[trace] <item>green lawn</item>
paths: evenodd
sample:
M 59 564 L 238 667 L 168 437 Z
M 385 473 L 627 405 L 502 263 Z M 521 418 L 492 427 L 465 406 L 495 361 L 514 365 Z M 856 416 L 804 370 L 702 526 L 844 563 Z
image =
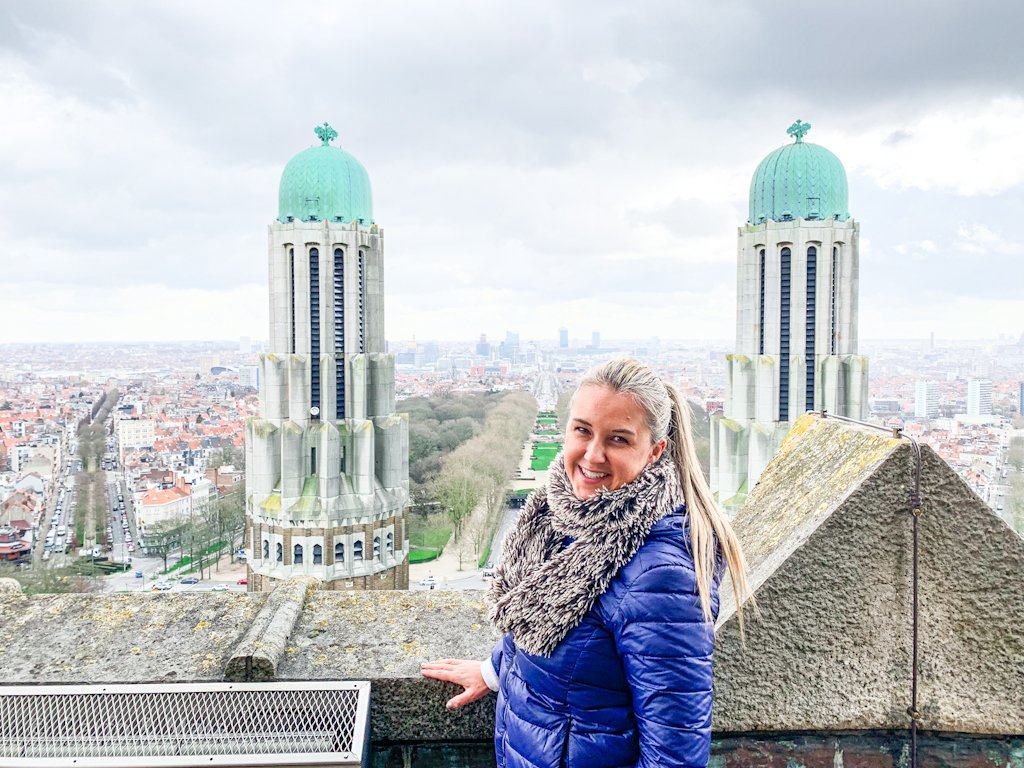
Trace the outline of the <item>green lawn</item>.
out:
M 430 562 L 440 556 L 451 535 L 451 527 L 446 517 L 440 514 L 433 514 L 424 519 L 415 517 L 410 520 L 409 538 L 410 542 L 410 563 Z
M 544 442 L 538 441 L 533 443 L 531 459 L 531 469 L 538 471 L 543 471 L 547 470 L 554 459 L 562 448 L 561 442 Z
M 410 545 L 415 547 L 432 548 L 436 549 L 445 547 L 451 535 L 451 528 L 444 525 L 433 527 L 422 527 L 415 525 L 410 525 Z

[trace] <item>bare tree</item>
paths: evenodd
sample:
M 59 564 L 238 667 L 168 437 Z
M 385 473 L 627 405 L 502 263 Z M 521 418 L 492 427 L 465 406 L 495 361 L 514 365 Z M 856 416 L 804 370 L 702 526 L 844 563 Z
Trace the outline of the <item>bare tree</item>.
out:
M 471 464 L 461 462 L 448 462 L 435 484 L 435 493 L 453 526 L 456 540 L 460 537 L 462 525 L 468 515 L 473 511 L 480 499 L 482 491 L 479 479 Z

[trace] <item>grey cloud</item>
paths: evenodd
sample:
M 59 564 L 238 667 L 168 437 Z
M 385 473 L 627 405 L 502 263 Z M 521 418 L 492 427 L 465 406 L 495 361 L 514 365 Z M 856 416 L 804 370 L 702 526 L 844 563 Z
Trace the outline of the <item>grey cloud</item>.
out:
M 315 142 L 312 126 L 328 119 L 340 133 L 339 143 L 365 163 L 374 182 L 378 219 L 388 230 L 388 291 L 411 296 L 443 279 L 467 287 L 498 286 L 528 301 L 556 302 L 646 286 L 733 286 L 733 236 L 744 215 L 748 175 L 767 152 L 786 141 L 784 129 L 796 117 L 851 132 L 885 121 L 898 124 L 930 106 L 1023 91 L 1024 56 L 1015 39 L 1024 19 L 1024 6 L 987 0 L 974 4 L 868 1 L 854 6 L 792 0 L 769 3 L 659 0 L 641 5 L 595 2 L 472 4 L 447 0 L 426 4 L 400 2 L 320 3 L 160 1 L 141 3 L 38 1 L 8 5 L 0 16 L 0 50 L 22 61 L 36 82 L 110 120 L 110 136 L 98 135 L 71 165 L 42 178 L 34 168 L 9 165 L 0 193 L 0 225 L 7 253 L 37 246 L 61 252 L 53 267 L 86 287 L 106 279 L 128 284 L 177 279 L 217 288 L 264 278 L 266 225 L 276 212 L 276 176 L 290 156 Z M 982 201 L 881 191 L 863 179 L 851 178 L 851 206 L 884 260 L 864 265 L 862 293 L 912 285 L 947 293 L 985 290 L 979 274 L 951 280 L 963 265 L 943 259 L 924 275 L 892 255 L 891 244 L 951 236 L 962 219 L 991 227 L 1016 220 L 1022 201 L 1019 191 Z M 675 192 L 647 211 L 627 196 L 597 195 L 600 184 L 640 188 L 645 170 L 681 174 L 695 168 L 742 172 L 728 201 Z M 638 266 L 616 259 L 630 247 L 631 226 L 660 225 L 685 248 L 687 239 L 724 232 L 725 247 L 712 264 L 650 257 Z M 636 66 L 642 77 L 630 87 L 611 87 L 587 72 Z M 152 156 L 119 146 L 125 135 L 158 131 Z M 27 281 L 31 266 L 0 257 L 7 274 Z M 500 264 L 509 241 L 523 243 L 520 261 Z M 598 159 L 612 165 L 605 180 L 592 170 Z M 561 175 L 559 189 L 544 187 L 545 173 Z M 1016 274 L 994 291 L 1021 283 Z M 899 129 L 888 140 L 908 140 Z

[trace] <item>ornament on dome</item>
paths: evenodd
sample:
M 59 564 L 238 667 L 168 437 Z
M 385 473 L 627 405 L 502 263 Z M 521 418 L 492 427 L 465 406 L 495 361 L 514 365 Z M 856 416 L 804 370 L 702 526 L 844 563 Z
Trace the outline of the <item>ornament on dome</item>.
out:
M 337 138 L 338 134 L 326 121 L 322 126 L 318 126 L 314 129 L 317 136 L 322 142 L 322 146 L 327 146 L 333 139 Z
M 810 123 L 804 123 L 799 119 L 787 129 L 787 134 L 794 137 L 796 143 L 802 143 L 802 139 L 811 128 L 812 127 Z

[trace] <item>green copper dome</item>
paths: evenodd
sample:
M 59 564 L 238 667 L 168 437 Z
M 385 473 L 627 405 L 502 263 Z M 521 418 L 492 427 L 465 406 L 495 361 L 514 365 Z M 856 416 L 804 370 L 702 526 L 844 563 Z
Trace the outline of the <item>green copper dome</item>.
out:
M 353 156 L 329 144 L 338 134 L 325 122 L 314 130 L 322 143 L 301 152 L 290 160 L 282 173 L 279 190 L 279 221 L 298 220 L 329 220 L 346 222 L 357 221 L 366 225 L 373 224 L 371 187 L 366 170 Z
M 841 162 L 833 153 L 821 146 L 803 142 L 803 137 L 811 126 L 798 120 L 787 131 L 796 141 L 772 152 L 759 164 L 751 181 L 749 204 L 749 224 L 760 224 L 767 220 L 780 221 L 802 219 L 829 219 L 845 220 L 849 218 L 847 177 Z

